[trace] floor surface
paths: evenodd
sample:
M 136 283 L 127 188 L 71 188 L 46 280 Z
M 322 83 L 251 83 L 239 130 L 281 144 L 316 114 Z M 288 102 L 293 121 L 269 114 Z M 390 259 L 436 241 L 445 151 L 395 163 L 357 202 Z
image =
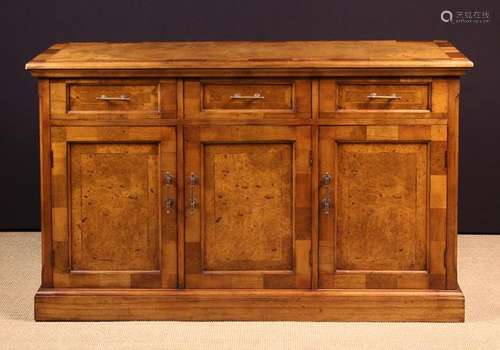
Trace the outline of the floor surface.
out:
M 466 298 L 466 322 L 462 324 L 420 323 L 349 323 L 277 322 L 72 322 L 35 323 L 33 319 L 33 296 L 40 283 L 40 233 L 0 233 L 0 350 L 51 349 L 226 349 L 406 349 L 500 349 L 500 235 L 460 235 L 459 240 L 459 281 Z

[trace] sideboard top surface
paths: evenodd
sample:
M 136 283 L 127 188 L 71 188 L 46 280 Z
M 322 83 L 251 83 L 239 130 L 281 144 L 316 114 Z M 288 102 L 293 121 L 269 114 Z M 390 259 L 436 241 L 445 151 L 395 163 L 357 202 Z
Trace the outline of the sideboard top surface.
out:
M 104 69 L 190 69 L 223 68 L 246 69 L 300 68 L 304 69 L 353 68 L 451 68 L 465 69 L 472 67 L 473 63 L 447 41 L 440 40 L 432 41 L 406 41 L 385 40 L 381 41 L 290 41 L 268 42 L 230 41 L 208 42 L 170 42 L 100 43 L 83 42 L 63 43 L 55 44 L 26 64 L 27 70 Z

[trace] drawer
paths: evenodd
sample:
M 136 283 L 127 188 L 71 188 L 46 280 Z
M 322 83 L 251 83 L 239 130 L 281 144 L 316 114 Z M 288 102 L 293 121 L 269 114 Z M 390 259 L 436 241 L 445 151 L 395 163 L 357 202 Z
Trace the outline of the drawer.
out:
M 295 117 L 310 118 L 311 106 L 311 84 L 309 79 L 230 79 L 209 79 L 205 80 L 189 80 L 185 82 L 185 118 L 223 117 L 230 118 L 236 116 L 254 118 L 263 117 L 282 118 Z
M 430 91 L 429 84 L 406 84 L 384 83 L 344 83 L 340 82 L 337 88 L 337 110 L 429 110 Z
M 68 91 L 68 111 L 73 112 L 80 112 L 84 111 L 91 112 L 100 111 L 123 112 L 137 111 L 146 112 L 158 112 L 159 93 L 158 84 L 124 85 L 117 84 L 111 85 L 98 85 L 78 84 L 69 84 Z
M 149 118 L 176 117 L 177 105 L 176 89 L 177 85 L 175 80 L 97 80 L 76 80 L 72 81 L 51 81 L 51 117 L 56 118 L 98 119 L 135 118 Z
M 446 80 L 442 79 L 404 78 L 379 78 L 375 79 L 363 78 L 353 78 L 340 80 L 328 79 L 320 79 L 319 88 L 319 108 L 320 118 L 435 118 L 440 119 L 447 118 L 448 104 L 448 86 Z

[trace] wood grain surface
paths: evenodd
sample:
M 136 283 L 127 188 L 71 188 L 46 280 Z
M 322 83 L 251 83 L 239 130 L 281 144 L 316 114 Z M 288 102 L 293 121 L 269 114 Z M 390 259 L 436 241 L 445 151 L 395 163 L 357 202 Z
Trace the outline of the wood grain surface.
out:
M 71 269 L 82 271 L 108 270 L 113 271 L 127 270 L 134 271 L 159 271 L 159 215 L 158 198 L 160 193 L 159 184 L 159 150 L 156 144 L 83 144 L 75 143 L 69 145 L 71 209 L 71 248 L 72 254 Z
M 26 64 L 26 69 L 90 69 L 94 68 L 105 69 L 196 68 L 273 68 L 370 67 L 376 68 L 397 67 L 413 68 L 424 67 L 456 67 L 467 68 L 472 67 L 472 63 L 447 41 L 406 41 L 387 40 L 383 41 L 320 41 L 230 42 L 153 42 L 131 43 L 66 43 L 56 44 Z
M 83 79 L 81 80 L 52 80 L 50 84 L 50 114 L 52 119 L 93 120 L 117 120 L 138 119 L 175 118 L 177 111 L 177 81 L 172 79 L 154 80 L 109 79 L 105 80 Z M 113 98 L 126 97 L 126 100 L 103 100 L 99 99 L 102 95 Z
M 338 92 L 337 109 L 344 110 L 429 110 L 429 84 L 397 84 L 369 83 L 361 84 L 347 83 L 338 85 Z M 369 99 L 372 94 L 379 96 L 390 96 L 394 95 L 397 98 L 393 98 Z
M 309 119 L 311 115 L 311 81 L 307 79 L 219 79 L 185 80 L 185 116 L 189 119 L 197 119 L 208 118 L 212 119 L 233 118 L 239 117 L 243 119 L 247 118 L 269 120 L 284 118 L 300 118 Z M 261 98 L 257 99 L 246 98 L 242 99 L 235 99 L 230 96 L 239 95 L 250 97 L 258 93 Z
M 200 207 L 189 211 L 186 217 L 186 288 L 311 288 L 311 269 L 309 259 L 311 244 L 310 192 L 311 168 L 309 163 L 310 141 L 310 127 L 295 127 L 291 126 L 269 127 L 234 126 L 230 127 L 192 127 L 185 130 L 185 171 L 188 176 L 192 173 L 200 177 L 199 184 L 193 187 L 186 183 L 185 193 L 188 201 L 190 196 L 200 201 Z
M 203 271 L 243 270 L 247 271 L 270 270 L 293 271 L 293 173 L 294 167 L 293 144 L 242 144 L 209 144 L 204 147 L 204 200 L 206 204 L 204 215 L 205 231 L 203 237 Z
M 459 291 L 421 291 L 409 290 L 405 291 L 383 290 L 324 290 L 320 291 L 264 290 L 207 290 L 199 291 L 187 290 L 180 292 L 164 290 L 74 290 L 42 289 L 37 292 L 35 313 L 40 321 L 69 320 L 73 321 L 92 320 L 159 320 L 212 321 L 232 320 L 247 321 L 366 321 L 390 322 L 399 321 L 419 322 L 464 322 L 464 295 Z
M 54 287 L 95 287 L 144 288 L 177 287 L 176 244 L 177 240 L 175 207 L 168 214 L 162 202 L 169 196 L 175 197 L 176 188 L 166 188 L 159 175 L 168 172 L 176 176 L 176 143 L 174 130 L 169 127 L 143 128 L 123 127 L 56 127 L 51 129 L 51 139 L 53 155 L 52 180 L 52 207 L 54 266 Z
M 320 198 L 330 198 L 335 209 L 329 214 L 320 211 L 319 278 L 321 288 L 419 288 L 444 289 L 446 276 L 445 266 L 447 189 L 446 154 L 447 127 L 443 126 L 337 126 L 320 128 L 319 149 L 320 175 L 328 173 L 333 177 L 332 185 L 320 187 Z

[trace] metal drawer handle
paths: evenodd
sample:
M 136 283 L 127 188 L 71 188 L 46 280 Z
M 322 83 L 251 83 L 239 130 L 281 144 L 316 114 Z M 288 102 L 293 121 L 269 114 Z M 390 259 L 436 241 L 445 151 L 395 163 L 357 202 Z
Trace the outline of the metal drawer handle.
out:
M 377 95 L 377 93 L 371 93 L 366 97 L 369 99 L 401 99 L 401 97 L 395 94 L 387 95 Z
M 252 95 L 242 95 L 239 93 L 235 93 L 235 94 L 230 96 L 230 99 L 255 99 L 253 100 L 260 99 L 264 99 L 265 97 L 259 93 L 256 93 Z
M 114 100 L 119 101 L 129 101 L 130 99 L 131 98 L 127 95 L 121 95 L 117 97 L 109 96 L 103 94 L 103 95 L 96 97 L 97 100 L 108 101 Z

